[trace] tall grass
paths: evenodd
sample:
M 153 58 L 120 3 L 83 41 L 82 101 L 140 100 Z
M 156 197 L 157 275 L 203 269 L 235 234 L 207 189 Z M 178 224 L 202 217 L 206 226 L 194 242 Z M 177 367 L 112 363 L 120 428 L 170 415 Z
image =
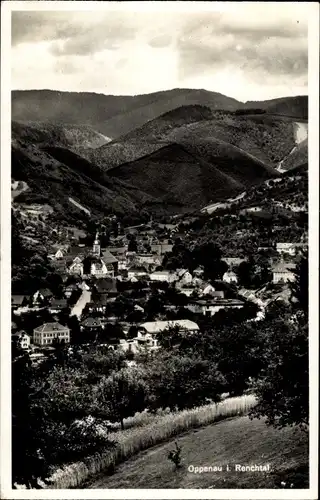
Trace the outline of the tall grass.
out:
M 77 462 L 55 472 L 51 478 L 52 483 L 48 488 L 60 489 L 75 488 L 80 486 L 87 480 L 103 470 L 112 471 L 115 466 L 139 452 L 169 439 L 190 429 L 207 425 L 225 418 L 244 415 L 257 403 L 254 395 L 244 395 L 239 397 L 229 398 L 217 404 L 213 404 L 174 413 L 152 416 L 145 416 L 146 421 L 145 425 L 141 425 L 141 417 L 138 418 L 137 426 L 129 428 L 121 432 L 112 432 L 108 434 L 109 439 L 117 441 L 115 448 L 95 455 L 82 462 Z M 133 418 L 129 423 L 133 425 Z

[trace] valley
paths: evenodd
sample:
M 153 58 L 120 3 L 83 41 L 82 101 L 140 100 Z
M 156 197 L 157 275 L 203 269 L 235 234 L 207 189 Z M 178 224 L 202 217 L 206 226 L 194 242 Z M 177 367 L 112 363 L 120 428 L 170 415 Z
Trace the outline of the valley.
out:
M 222 95 L 201 90 L 177 89 L 134 97 L 51 91 L 13 92 L 11 171 L 12 222 L 11 245 L 11 328 L 14 416 L 14 486 L 32 488 L 209 488 L 305 488 L 309 485 L 307 450 L 308 401 L 308 151 L 307 96 L 243 103 Z M 234 463 L 270 463 L 270 473 L 229 474 L 225 469 Z M 189 468 L 191 461 L 204 466 L 213 459 L 222 469 L 220 476 L 191 474 Z M 29 470 L 29 453 L 38 458 L 40 448 L 44 458 Z M 24 442 L 26 413 L 33 438 Z
M 196 90 L 175 89 L 167 92 L 129 98 L 90 94 L 82 96 L 72 93 L 37 91 L 13 93 L 12 109 L 14 120 L 12 126 L 13 165 L 12 174 L 16 179 L 29 184 L 28 192 L 21 192 L 20 201 L 49 200 L 61 217 L 74 219 L 77 203 L 84 206 L 94 215 L 116 213 L 124 215 L 129 212 L 136 214 L 144 210 L 156 216 L 171 215 L 201 209 L 205 206 L 220 203 L 239 194 L 307 161 L 307 132 L 305 100 L 301 97 L 268 102 L 243 104 L 219 94 Z M 95 109 L 104 102 L 104 107 L 99 107 L 101 118 L 104 111 L 107 120 L 121 119 L 122 123 L 131 123 L 131 129 L 119 136 L 116 126 L 105 135 L 99 123 L 88 122 L 89 118 L 85 118 L 88 108 L 96 118 Z M 82 105 L 83 123 L 73 123 L 72 110 L 80 97 L 91 106 Z M 140 122 L 127 117 L 138 113 Z M 301 122 L 290 118 L 294 114 L 301 117 Z M 46 121 L 41 121 L 41 113 L 46 114 Z M 75 201 L 70 209 L 69 198 Z M 160 107 L 162 114 L 154 116 Z M 143 109 L 148 109 L 148 115 L 144 115 Z M 276 117 L 275 112 L 284 113 Z

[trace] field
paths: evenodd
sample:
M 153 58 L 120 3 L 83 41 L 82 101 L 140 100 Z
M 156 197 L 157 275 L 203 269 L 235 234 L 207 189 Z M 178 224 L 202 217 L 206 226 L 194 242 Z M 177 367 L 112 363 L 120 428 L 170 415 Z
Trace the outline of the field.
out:
M 55 471 L 51 477 L 51 487 L 56 489 L 63 488 L 72 488 L 82 486 L 84 482 L 90 478 L 95 477 L 102 471 L 114 470 L 116 466 L 138 453 L 164 442 L 189 430 L 201 427 L 223 419 L 235 416 L 247 415 L 251 408 L 257 403 L 254 395 L 245 395 L 239 397 L 229 398 L 217 404 L 210 404 L 188 410 L 157 415 L 139 414 L 124 421 L 125 430 L 120 432 L 116 430 L 108 434 L 108 438 L 116 444 L 114 448 L 88 458 L 82 462 L 74 463 Z
M 290 428 L 279 430 L 267 427 L 263 420 L 250 420 L 247 416 L 235 418 L 231 418 L 203 428 L 191 431 L 178 438 L 178 443 L 182 448 L 182 467 L 176 471 L 167 458 L 168 452 L 174 448 L 174 440 L 165 443 L 143 452 L 118 466 L 113 475 L 102 474 L 85 487 L 94 489 L 105 488 L 194 488 L 198 489 L 215 488 L 289 488 L 292 483 L 294 488 L 308 488 L 308 444 L 307 436 L 300 431 Z M 249 465 L 256 465 L 270 464 L 270 472 L 235 472 L 234 464 Z M 187 471 L 190 464 L 196 467 L 213 466 L 222 466 L 223 472 L 210 472 L 199 474 Z M 231 471 L 225 470 L 228 464 Z

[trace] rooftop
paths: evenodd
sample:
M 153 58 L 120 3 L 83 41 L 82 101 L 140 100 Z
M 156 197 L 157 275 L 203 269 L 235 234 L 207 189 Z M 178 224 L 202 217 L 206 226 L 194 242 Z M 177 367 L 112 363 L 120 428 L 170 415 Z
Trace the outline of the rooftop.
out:
M 66 299 L 54 299 L 51 304 L 50 307 L 59 307 L 64 308 L 62 307 L 67 307 L 68 304 Z
M 69 328 L 66 326 L 64 326 L 57 322 L 53 322 L 51 323 L 46 323 L 34 329 L 35 332 L 43 333 L 55 331 L 63 331 L 68 330 L 69 332 Z
M 140 327 L 145 329 L 148 333 L 155 334 L 168 329 L 169 328 L 173 328 L 177 327 L 181 329 L 188 330 L 199 330 L 199 326 L 195 322 L 188 320 L 174 320 L 170 321 L 161 321 L 147 322 L 140 325 Z
M 11 304 L 14 305 L 20 305 L 22 304 L 24 299 L 25 299 L 25 295 L 12 295 L 11 298 Z
M 275 272 L 289 273 L 294 271 L 296 267 L 297 266 L 293 263 L 288 263 L 282 262 L 280 263 L 279 263 L 273 267 L 272 271 Z
M 77 256 L 82 257 L 86 255 L 89 251 L 89 249 L 85 247 L 75 246 L 71 247 L 70 247 L 66 256 L 67 257 L 75 257 Z
M 81 325 L 87 327 L 101 327 L 102 325 L 102 323 L 100 319 L 98 318 L 94 318 L 91 317 L 87 318 L 83 321 L 82 321 Z
M 95 287 L 97 291 L 101 293 L 106 292 L 117 292 L 116 280 L 114 279 L 109 279 L 103 278 L 101 279 L 95 283 Z
M 242 300 L 236 299 L 213 298 L 212 298 L 207 298 L 209 299 L 196 299 L 191 302 L 201 305 L 214 305 L 212 306 L 221 305 L 229 306 L 234 305 L 243 305 L 244 303 Z
M 224 276 L 235 277 L 237 277 L 235 273 L 232 271 L 228 271 L 224 273 Z
M 171 274 L 175 274 L 173 273 L 172 273 L 169 271 L 155 271 L 151 274 L 153 275 L 168 276 Z
M 102 252 L 102 259 L 105 263 L 106 264 L 110 264 L 118 262 L 118 261 L 114 255 L 107 249 Z

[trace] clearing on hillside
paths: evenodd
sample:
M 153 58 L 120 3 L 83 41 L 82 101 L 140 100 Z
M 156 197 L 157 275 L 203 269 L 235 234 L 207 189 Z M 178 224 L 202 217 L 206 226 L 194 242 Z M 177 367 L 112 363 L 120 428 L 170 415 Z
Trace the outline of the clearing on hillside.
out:
M 254 489 L 263 488 L 308 488 L 308 435 L 299 429 L 287 428 L 279 430 L 266 426 L 264 419 L 251 421 L 247 416 L 230 419 L 190 432 L 177 438 L 178 443 L 182 448 L 182 467 L 176 470 L 167 457 L 170 450 L 174 449 L 174 439 L 164 444 L 152 448 L 121 464 L 112 475 L 102 474 L 84 486 L 93 489 L 106 488 L 110 489 L 117 488 L 158 488 L 189 489 L 250 488 Z M 270 472 L 235 472 L 235 464 L 243 465 L 270 465 Z M 215 466 L 222 467 L 222 471 L 197 473 L 189 471 L 190 466 L 198 467 Z

